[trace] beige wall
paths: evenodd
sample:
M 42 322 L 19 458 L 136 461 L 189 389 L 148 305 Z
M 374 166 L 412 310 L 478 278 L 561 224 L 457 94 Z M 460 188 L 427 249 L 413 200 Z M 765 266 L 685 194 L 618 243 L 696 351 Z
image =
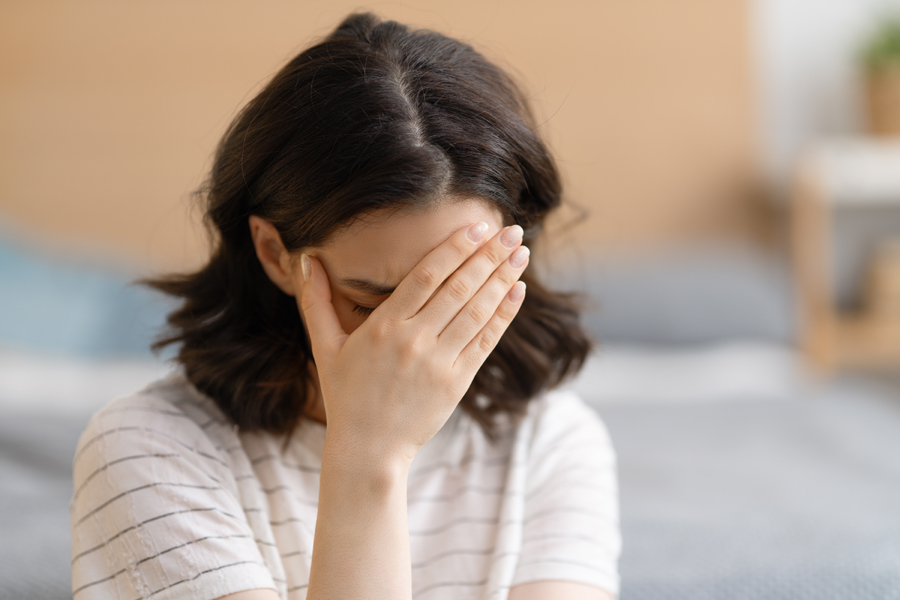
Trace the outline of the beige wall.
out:
M 48 244 L 85 248 L 137 261 L 154 269 L 178 268 L 199 262 L 204 244 L 196 216 L 189 216 L 189 194 L 201 180 L 216 141 L 238 107 L 289 58 L 316 37 L 326 34 L 347 12 L 361 5 L 340 0 L 242 2 L 218 0 L 123 2 L 119 0 L 67 2 L 40 1 L 0 3 L 0 218 L 22 230 L 38 232 Z M 591 216 L 577 231 L 581 245 L 635 245 L 703 236 L 754 235 L 761 227 L 756 205 L 757 147 L 747 9 L 743 0 L 603 0 L 560 2 L 478 0 L 430 1 L 376 2 L 365 6 L 385 17 L 433 28 L 467 41 L 516 72 L 533 96 L 545 136 L 555 150 L 572 199 L 589 209 Z

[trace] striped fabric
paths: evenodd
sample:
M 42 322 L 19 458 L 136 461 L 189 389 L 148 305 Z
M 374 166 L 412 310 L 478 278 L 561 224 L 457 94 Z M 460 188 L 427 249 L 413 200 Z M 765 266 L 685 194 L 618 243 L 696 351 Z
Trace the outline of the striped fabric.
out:
M 80 440 L 74 461 L 74 491 L 71 505 L 73 592 L 75 600 L 102 598 L 167 600 L 176 598 L 211 599 L 250 588 L 272 588 L 290 600 L 306 598 L 317 511 L 318 490 L 325 426 L 305 419 L 288 444 L 279 435 L 239 432 L 210 401 L 177 372 L 130 396 L 113 401 L 93 417 Z M 532 401 L 524 418 L 501 420 L 499 441 L 492 446 L 475 423 L 460 408 L 415 458 L 408 478 L 408 512 L 412 562 L 413 597 L 417 600 L 505 599 L 513 585 L 540 580 L 564 580 L 586 583 L 618 593 L 617 563 L 620 547 L 615 456 L 605 428 L 596 413 L 571 392 L 554 391 Z

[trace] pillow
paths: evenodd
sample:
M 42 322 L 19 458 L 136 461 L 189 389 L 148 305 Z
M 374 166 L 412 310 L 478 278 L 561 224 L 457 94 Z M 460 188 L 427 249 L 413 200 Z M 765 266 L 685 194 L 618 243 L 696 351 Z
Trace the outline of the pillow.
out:
M 699 344 L 739 339 L 793 343 L 796 337 L 795 301 L 786 257 L 756 248 L 725 244 L 700 247 L 672 249 L 664 253 L 647 253 L 640 255 L 586 255 L 580 262 L 566 261 L 570 266 L 554 269 L 548 280 L 557 289 L 577 291 L 587 294 L 588 305 L 583 315 L 584 323 L 599 342 L 651 344 Z
M 159 294 L 139 286 L 128 284 L 139 274 L 120 268 L 41 253 L 0 229 L 0 315 L 0 346 L 52 353 L 97 357 L 150 356 L 149 346 L 174 304 Z

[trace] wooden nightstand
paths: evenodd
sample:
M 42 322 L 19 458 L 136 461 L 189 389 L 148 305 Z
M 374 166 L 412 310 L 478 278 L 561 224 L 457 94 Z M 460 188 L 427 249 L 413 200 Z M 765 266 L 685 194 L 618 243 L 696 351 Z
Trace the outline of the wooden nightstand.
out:
M 861 304 L 852 310 L 840 310 L 835 296 L 834 237 L 840 216 L 864 210 L 879 215 L 896 215 L 896 223 L 900 224 L 900 139 L 858 137 L 824 140 L 816 144 L 803 156 L 798 168 L 791 201 L 791 242 L 800 319 L 802 348 L 813 365 L 825 370 L 853 367 L 871 368 L 900 367 L 900 300 L 894 307 L 893 296 L 900 267 L 900 253 L 895 240 L 900 240 L 900 225 L 894 226 L 895 217 L 882 219 L 878 239 L 865 239 L 871 250 L 867 255 L 866 282 Z M 880 246 L 883 252 L 872 252 Z

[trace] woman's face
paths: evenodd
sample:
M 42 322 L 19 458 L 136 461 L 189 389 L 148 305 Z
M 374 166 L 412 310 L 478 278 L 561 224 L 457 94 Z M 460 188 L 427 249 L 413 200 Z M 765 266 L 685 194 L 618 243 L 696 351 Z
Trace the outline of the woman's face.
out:
M 426 210 L 408 210 L 374 215 L 356 221 L 351 226 L 332 235 L 324 246 L 304 249 L 320 261 L 329 277 L 332 293 L 332 303 L 345 332 L 349 334 L 364 322 L 369 313 L 388 297 L 392 291 L 423 257 L 461 228 L 480 221 L 488 222 L 489 228 L 484 240 L 489 240 L 503 225 L 499 210 L 483 201 L 470 199 L 441 202 Z M 292 276 L 295 289 L 302 290 L 303 282 L 298 261 L 294 261 Z

